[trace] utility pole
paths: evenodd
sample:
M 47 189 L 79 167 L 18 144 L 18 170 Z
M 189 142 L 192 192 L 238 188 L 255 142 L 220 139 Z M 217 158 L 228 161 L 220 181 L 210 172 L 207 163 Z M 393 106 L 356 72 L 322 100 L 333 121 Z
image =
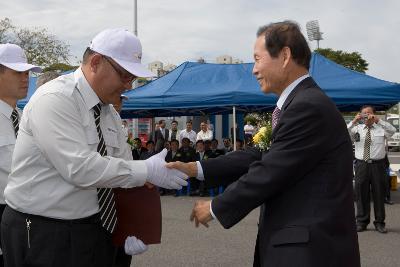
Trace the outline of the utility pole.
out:
M 134 28 L 133 26 L 134 33 L 137 37 L 138 36 L 137 23 L 137 0 L 134 0 L 134 26 L 133 24 Z

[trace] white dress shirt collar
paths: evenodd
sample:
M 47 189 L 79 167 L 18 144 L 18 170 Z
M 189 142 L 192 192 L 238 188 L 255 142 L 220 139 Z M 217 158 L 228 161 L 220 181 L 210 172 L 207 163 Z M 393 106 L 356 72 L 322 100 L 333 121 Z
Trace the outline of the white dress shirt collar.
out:
M 100 102 L 101 102 L 99 98 L 90 85 L 86 79 L 86 78 L 83 73 L 81 68 L 78 68 L 74 73 L 74 77 L 76 84 L 77 89 L 78 89 L 81 94 L 84 101 L 88 110 L 90 110 L 96 105 Z
M 13 109 L 9 104 L 0 99 L 0 113 L 2 113 L 5 117 L 10 118 L 12 113 Z
M 285 89 L 280 96 L 276 104 L 279 109 L 282 109 L 282 107 L 284 103 L 289 95 L 300 82 L 309 77 L 310 77 L 308 73 L 300 77 L 294 81 L 286 88 Z

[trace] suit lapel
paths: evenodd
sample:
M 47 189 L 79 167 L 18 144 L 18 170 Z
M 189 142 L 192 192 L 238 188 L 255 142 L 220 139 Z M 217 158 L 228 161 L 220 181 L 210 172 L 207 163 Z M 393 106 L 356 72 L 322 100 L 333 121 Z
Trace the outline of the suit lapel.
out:
M 303 80 L 294 88 L 285 101 L 281 109 L 280 118 L 277 124 L 272 133 L 272 141 L 274 140 L 276 132 L 279 127 L 281 119 L 286 110 L 299 91 L 311 87 L 316 87 L 317 85 L 313 79 L 314 78 L 308 77 Z

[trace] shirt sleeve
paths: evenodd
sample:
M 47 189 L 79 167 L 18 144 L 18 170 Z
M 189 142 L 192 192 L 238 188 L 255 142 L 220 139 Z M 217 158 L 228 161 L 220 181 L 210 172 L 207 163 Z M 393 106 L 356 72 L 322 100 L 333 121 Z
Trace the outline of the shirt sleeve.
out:
M 396 132 L 396 128 L 388 122 L 387 122 L 383 120 L 379 119 L 378 123 L 377 124 L 381 126 L 384 130 L 386 139 L 387 138 L 389 138 Z
M 357 132 L 357 124 L 352 122 L 351 120 L 347 125 L 347 128 L 352 141 L 354 141 L 355 135 Z
M 205 180 L 203 170 L 201 165 L 199 161 L 196 161 L 197 169 L 197 174 L 196 178 L 201 181 L 204 181 Z
M 113 187 L 121 187 L 126 188 L 138 186 L 142 186 L 145 182 L 147 177 L 147 169 L 144 161 L 127 161 L 123 159 L 109 156 L 104 157 L 90 147 L 88 143 L 79 109 L 72 99 L 60 94 L 47 94 L 36 100 L 37 102 L 28 112 L 28 123 L 37 145 L 46 159 L 59 173 L 65 181 L 79 187 L 86 188 Z

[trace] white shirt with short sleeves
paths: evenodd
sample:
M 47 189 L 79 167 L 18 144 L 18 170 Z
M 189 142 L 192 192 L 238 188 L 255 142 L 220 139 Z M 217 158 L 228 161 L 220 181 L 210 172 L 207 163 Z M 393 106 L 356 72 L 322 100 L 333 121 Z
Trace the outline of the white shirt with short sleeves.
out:
M 182 144 L 182 140 L 183 138 L 187 138 L 194 144 L 196 143 L 196 139 L 197 135 L 195 131 L 192 130 L 189 132 L 185 129 L 181 131 L 179 135 L 179 140 L 180 144 Z
M 371 137 L 370 152 L 370 159 L 377 160 L 384 159 L 386 154 L 386 147 L 385 140 L 393 135 L 397 130 L 389 123 L 380 119 L 379 119 L 378 123 L 373 124 L 370 130 Z M 368 129 L 365 124 L 361 124 L 349 122 L 347 126 L 349 133 L 351 137 L 354 142 L 355 148 L 355 157 L 360 160 L 363 160 L 364 154 L 364 149 L 366 136 Z M 359 140 L 355 142 L 355 136 L 358 132 L 359 136 Z
M 201 140 L 205 141 L 208 140 L 212 140 L 213 138 L 213 132 L 209 130 L 208 129 L 205 133 L 203 130 L 200 130 L 197 135 L 196 141 Z

